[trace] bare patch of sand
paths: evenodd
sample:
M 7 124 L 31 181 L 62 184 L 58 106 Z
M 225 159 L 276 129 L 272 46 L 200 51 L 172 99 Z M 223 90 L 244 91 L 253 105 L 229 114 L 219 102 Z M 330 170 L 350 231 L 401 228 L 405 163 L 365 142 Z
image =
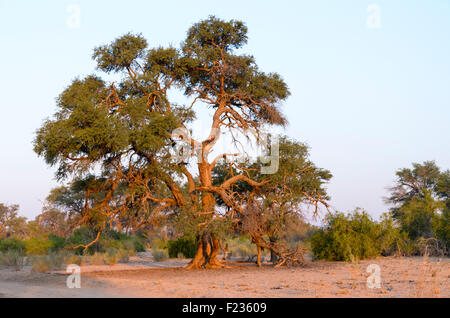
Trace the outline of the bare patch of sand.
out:
M 67 275 L 60 273 L 41 274 L 31 272 L 28 268 L 18 272 L 8 268 L 0 269 L 0 297 L 446 297 L 450 297 L 449 279 L 450 275 L 450 258 L 445 259 L 416 257 L 404 258 L 380 258 L 352 263 L 330 262 L 310 262 L 300 267 L 286 267 L 276 269 L 267 264 L 258 269 L 254 264 L 230 263 L 228 269 L 186 270 L 181 267 L 186 264 L 188 260 L 170 260 L 163 262 L 155 262 L 141 255 L 134 259 L 128 264 L 120 264 L 112 266 L 82 266 L 82 289 L 67 289 L 66 284 Z M 370 264 L 378 264 L 381 269 L 381 289 L 369 289 L 366 284 L 369 274 L 365 271 Z

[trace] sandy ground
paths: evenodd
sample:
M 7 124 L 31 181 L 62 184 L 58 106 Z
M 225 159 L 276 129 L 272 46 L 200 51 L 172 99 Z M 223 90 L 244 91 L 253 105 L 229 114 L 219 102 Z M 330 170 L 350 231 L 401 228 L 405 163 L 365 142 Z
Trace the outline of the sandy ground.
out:
M 128 264 L 119 264 L 112 266 L 81 266 L 81 289 L 70 289 L 66 287 L 67 274 L 65 272 L 35 273 L 28 267 L 16 272 L 13 268 L 0 267 L 0 297 L 181 297 L 336 297 L 450 297 L 450 259 L 414 257 L 406 258 L 380 258 L 352 263 L 330 262 L 309 262 L 299 267 L 287 267 L 275 269 L 267 263 L 261 268 L 257 268 L 254 264 L 231 262 L 226 269 L 214 269 L 189 271 L 182 268 L 188 260 L 171 260 L 163 262 L 154 262 L 148 252 L 133 258 Z M 366 271 L 369 264 L 377 264 L 380 268 L 381 288 L 367 288 L 367 279 L 370 274 Z

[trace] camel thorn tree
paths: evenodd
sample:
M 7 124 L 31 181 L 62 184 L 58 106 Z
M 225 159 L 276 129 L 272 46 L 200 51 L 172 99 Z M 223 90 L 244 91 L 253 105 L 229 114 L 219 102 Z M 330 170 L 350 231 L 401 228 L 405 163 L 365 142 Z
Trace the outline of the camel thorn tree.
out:
M 283 197 L 283 206 L 298 204 L 306 199 L 312 202 L 324 202 L 327 198 L 321 185 L 331 177 L 327 171 L 316 168 L 306 158 L 307 152 L 295 153 L 298 144 L 285 139 L 282 147 L 286 158 L 280 165 L 294 157 L 297 166 L 291 164 L 282 176 L 276 173 L 266 174 L 260 172 L 261 163 L 250 163 L 245 167 L 232 166 L 232 174 L 220 172 L 224 159 L 235 154 L 220 154 L 213 159 L 209 158 L 220 136 L 238 131 L 254 131 L 258 134 L 265 126 L 285 126 L 288 122 L 278 107 L 290 94 L 287 85 L 278 74 L 260 72 L 252 56 L 237 54 L 237 50 L 247 43 L 247 26 L 241 21 L 224 21 L 212 16 L 193 25 L 179 48 L 167 47 L 150 48 L 142 35 L 125 34 L 109 44 L 95 48 L 93 58 L 97 64 L 97 69 L 114 77 L 117 81 L 107 82 L 96 74 L 74 80 L 60 95 L 57 101 L 58 109 L 53 118 L 46 120 L 37 132 L 34 144 L 36 153 L 44 158 L 48 164 L 58 166 L 56 174 L 59 180 L 75 180 L 84 184 L 85 200 L 79 223 L 88 223 L 100 233 L 108 225 L 128 223 L 130 227 L 139 227 L 187 210 L 188 219 L 197 225 L 198 251 L 188 268 L 223 267 L 216 257 L 220 249 L 220 240 L 213 226 L 218 220 L 227 220 L 239 228 L 248 202 L 276 200 L 266 194 L 272 191 Z M 191 126 L 197 111 L 212 109 L 209 135 L 201 141 L 181 132 Z M 178 160 L 175 137 L 183 134 L 196 160 L 195 164 Z M 189 101 L 184 105 L 176 104 L 169 96 L 172 90 L 181 90 Z M 293 187 L 290 191 L 282 190 L 282 177 L 292 180 Z M 269 208 L 277 210 L 277 204 L 272 202 Z M 212 175 L 221 175 L 221 182 Z M 294 198 L 291 204 L 286 203 L 289 198 Z

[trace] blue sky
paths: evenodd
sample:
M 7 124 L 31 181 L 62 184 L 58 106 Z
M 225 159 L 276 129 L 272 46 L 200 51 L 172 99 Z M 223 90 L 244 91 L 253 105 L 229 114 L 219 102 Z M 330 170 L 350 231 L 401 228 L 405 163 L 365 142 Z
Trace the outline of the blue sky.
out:
M 55 110 L 55 99 L 74 77 L 88 75 L 96 70 L 91 57 L 92 49 L 130 31 L 143 34 L 152 46 L 179 45 L 190 25 L 212 14 L 224 19 L 239 19 L 245 21 L 249 29 L 249 42 L 244 51 L 253 55 L 262 70 L 281 74 L 289 86 L 292 94 L 283 107 L 291 123 L 285 133 L 309 144 L 313 161 L 319 166 L 329 169 L 335 175 L 329 186 L 333 208 L 346 212 L 360 205 L 376 217 L 387 209 L 382 200 L 388 186 L 392 184 L 396 169 L 427 160 L 434 160 L 444 169 L 450 168 L 450 0 L 422 1 L 230 1 L 38 1 L 0 1 L 0 91 L 0 148 L 2 152 L 0 170 L 0 202 L 21 205 L 21 214 L 31 218 L 37 215 L 48 192 L 56 183 L 53 178 L 54 169 L 48 167 L 32 150 L 34 132 Z M 377 4 L 380 9 L 380 28 L 369 28 L 367 24 L 369 4 Z M 80 28 L 70 28 L 68 23 L 71 13 L 67 9 L 71 4 L 80 5 Z

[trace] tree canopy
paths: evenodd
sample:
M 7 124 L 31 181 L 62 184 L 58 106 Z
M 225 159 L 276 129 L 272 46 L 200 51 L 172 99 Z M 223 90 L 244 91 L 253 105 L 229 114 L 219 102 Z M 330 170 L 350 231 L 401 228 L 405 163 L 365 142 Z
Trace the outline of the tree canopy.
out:
M 408 235 L 412 240 L 423 239 L 438 238 L 444 250 L 450 246 L 450 174 L 450 170 L 443 171 L 438 167 L 434 161 L 425 161 L 424 163 L 412 163 L 412 169 L 408 168 L 399 169 L 396 173 L 397 179 L 395 185 L 390 188 L 390 195 L 387 199 L 387 202 L 393 204 L 391 211 L 392 216 L 397 220 L 400 226 Z

